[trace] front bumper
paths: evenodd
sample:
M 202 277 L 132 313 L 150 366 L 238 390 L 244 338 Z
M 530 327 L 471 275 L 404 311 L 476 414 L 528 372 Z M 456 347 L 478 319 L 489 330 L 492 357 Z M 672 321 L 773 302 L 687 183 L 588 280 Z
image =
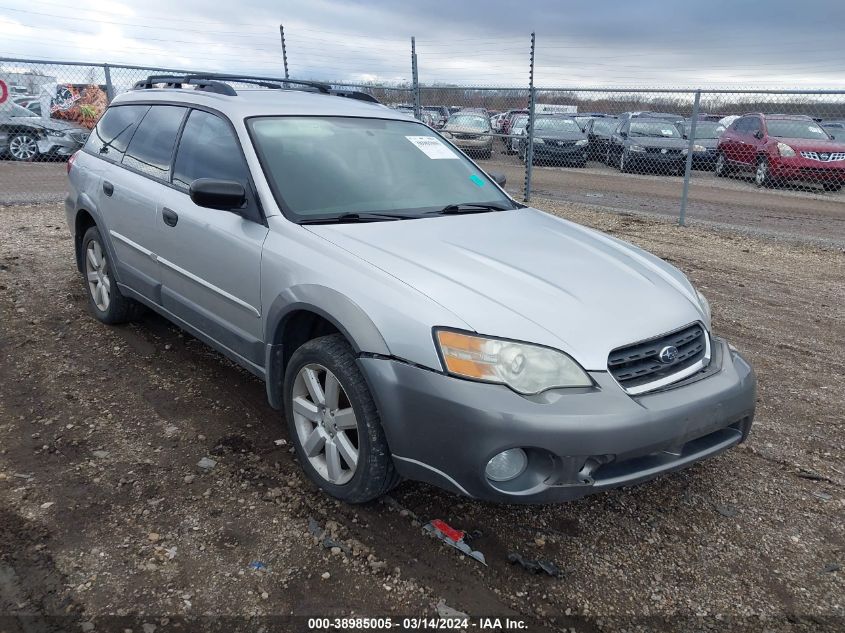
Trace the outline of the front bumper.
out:
M 771 176 L 784 180 L 796 180 L 800 181 L 845 184 L 845 161 L 819 161 L 802 157 L 786 158 L 779 157 L 770 161 Z
M 717 454 L 746 439 L 754 416 L 756 380 L 752 369 L 739 354 L 730 350 L 724 341 L 713 338 L 714 353 L 710 368 L 672 388 L 635 397 L 628 396 L 607 372 L 590 372 L 598 387 L 575 390 L 554 390 L 530 397 L 521 396 L 502 386 L 462 380 L 394 360 L 363 357 L 358 360 L 373 392 L 398 472 L 407 478 L 424 481 L 474 498 L 511 503 L 540 503 L 570 500 L 613 487 L 633 484 Z M 512 482 L 493 483 L 484 475 L 487 462 L 502 450 L 520 447 L 528 454 L 528 468 Z
M 69 137 L 68 138 L 48 136 L 38 140 L 38 150 L 40 155 L 53 156 L 70 156 L 82 147 L 84 143 Z

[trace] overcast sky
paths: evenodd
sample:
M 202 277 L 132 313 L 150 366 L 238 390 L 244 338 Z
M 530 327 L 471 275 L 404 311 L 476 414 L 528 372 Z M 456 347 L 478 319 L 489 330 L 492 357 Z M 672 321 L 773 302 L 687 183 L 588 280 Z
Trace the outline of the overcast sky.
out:
M 410 37 L 416 37 L 421 82 L 514 86 L 526 86 L 531 30 L 537 34 L 536 77 L 537 86 L 611 85 L 622 86 L 755 86 L 839 88 L 845 85 L 845 0 L 690 1 L 622 0 L 571 3 L 558 0 L 415 1 L 359 0 L 244 0 L 228 3 L 199 0 L 76 0 L 72 5 L 58 0 L 0 0 L 0 56 L 122 63 L 204 70 L 248 72 L 275 75 L 283 73 L 278 25 L 284 23 L 291 77 L 331 80 L 410 81 Z

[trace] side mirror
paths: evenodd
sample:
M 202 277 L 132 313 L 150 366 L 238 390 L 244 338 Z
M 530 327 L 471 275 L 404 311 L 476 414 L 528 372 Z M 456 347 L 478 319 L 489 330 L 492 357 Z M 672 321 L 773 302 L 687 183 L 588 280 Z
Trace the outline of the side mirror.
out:
M 627 138 L 628 135 L 627 132 L 623 131 L 620 131 L 619 134 L 619 136 L 623 138 Z
M 246 193 L 243 185 L 235 181 L 201 178 L 192 182 L 189 189 L 189 194 L 192 200 L 197 206 L 228 211 L 236 211 L 244 206 L 246 199 Z
M 758 131 L 754 133 L 754 137 L 758 139 L 762 139 L 763 137 L 763 132 L 759 130 Z
M 494 180 L 500 187 L 504 188 L 506 184 L 506 175 L 501 172 L 488 172 L 488 176 Z

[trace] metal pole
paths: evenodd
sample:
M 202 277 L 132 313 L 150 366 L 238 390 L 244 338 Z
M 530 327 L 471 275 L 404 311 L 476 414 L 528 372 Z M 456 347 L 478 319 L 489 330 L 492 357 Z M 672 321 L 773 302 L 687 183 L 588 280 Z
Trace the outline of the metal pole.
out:
M 289 79 L 289 74 L 287 57 L 286 52 L 286 45 L 283 25 L 281 23 L 279 27 L 280 30 L 281 46 L 283 58 L 284 73 L 285 79 Z
M 105 80 L 106 84 L 106 90 L 107 102 L 110 104 L 114 97 L 114 89 L 111 78 L 110 67 L 108 63 L 103 64 Z
M 421 117 L 421 107 L 420 92 L 418 76 L 418 70 L 417 57 L 415 49 L 415 37 L 411 37 L 411 51 L 412 71 L 414 117 L 419 120 Z
M 679 225 L 684 227 L 687 206 L 689 189 L 693 158 L 693 150 L 695 143 L 695 135 L 699 113 L 700 104 L 701 90 L 699 89 L 695 93 L 688 143 L 685 167 L 684 182 L 680 208 Z
M 534 70 L 535 48 L 535 33 L 531 32 L 530 58 L 529 77 L 529 108 L 528 121 L 526 129 L 527 137 L 527 146 L 525 152 L 525 170 L 524 193 L 523 198 L 526 203 L 530 201 L 533 164 L 534 136 L 533 137 L 536 99 L 536 91 L 534 87 Z

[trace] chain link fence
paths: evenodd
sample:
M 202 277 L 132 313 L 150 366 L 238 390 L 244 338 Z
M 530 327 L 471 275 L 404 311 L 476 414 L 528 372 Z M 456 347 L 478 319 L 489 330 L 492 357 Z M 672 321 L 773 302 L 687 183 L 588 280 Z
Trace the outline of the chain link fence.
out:
M 528 74 L 526 87 L 444 86 L 421 85 L 415 81 L 403 86 L 341 83 L 332 86 L 365 91 L 386 106 L 414 115 L 472 157 L 489 173 L 504 174 L 508 191 L 519 200 L 559 203 L 582 203 L 619 211 L 650 212 L 677 217 L 682 224 L 688 216 L 723 221 L 744 213 L 750 226 L 769 209 L 812 205 L 837 213 L 845 212 L 845 91 L 734 90 L 557 88 L 533 88 Z M 152 74 L 192 72 L 159 68 L 0 59 L 0 203 L 55 201 L 64 197 L 65 177 L 61 163 L 80 147 L 111 99 Z M 801 229 L 797 225 L 780 227 L 788 233 Z

